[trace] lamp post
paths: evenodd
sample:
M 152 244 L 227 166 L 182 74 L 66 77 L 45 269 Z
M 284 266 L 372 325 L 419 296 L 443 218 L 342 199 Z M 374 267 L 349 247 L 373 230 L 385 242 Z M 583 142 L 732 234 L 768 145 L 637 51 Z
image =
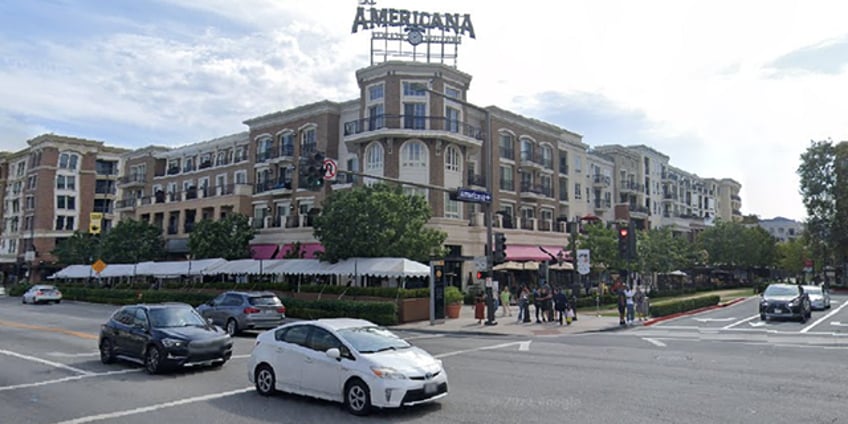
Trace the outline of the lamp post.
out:
M 482 140 L 485 149 L 485 153 L 490 171 L 486 176 L 486 191 L 491 194 L 494 188 L 493 179 L 493 173 L 495 157 L 490 131 L 491 127 L 491 115 L 489 110 L 457 98 L 451 97 L 437 91 L 431 89 L 432 79 L 427 85 L 421 84 L 412 84 L 414 89 L 428 92 L 466 107 L 481 111 L 485 117 L 485 128 L 483 129 Z M 493 224 L 492 203 L 484 203 L 486 228 L 486 240 L 484 244 L 486 260 L 486 275 L 491 279 L 493 271 Z M 486 294 L 487 316 L 486 325 L 496 325 L 494 305 L 494 298 L 493 287 L 486 287 Z

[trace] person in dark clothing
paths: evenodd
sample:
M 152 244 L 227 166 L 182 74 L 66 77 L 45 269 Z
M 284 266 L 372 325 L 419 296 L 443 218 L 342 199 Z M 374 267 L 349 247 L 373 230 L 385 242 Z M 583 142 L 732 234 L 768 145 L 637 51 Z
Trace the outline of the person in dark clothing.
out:
M 554 306 L 559 324 L 559 325 L 563 325 L 563 323 L 568 306 L 567 297 L 562 291 L 561 289 L 556 289 L 556 293 L 553 297 Z
M 617 304 L 619 315 L 620 321 L 620 325 L 626 325 L 625 316 L 626 307 L 627 303 L 627 298 L 625 292 L 626 287 L 620 280 L 615 283 L 613 288 L 617 295 Z

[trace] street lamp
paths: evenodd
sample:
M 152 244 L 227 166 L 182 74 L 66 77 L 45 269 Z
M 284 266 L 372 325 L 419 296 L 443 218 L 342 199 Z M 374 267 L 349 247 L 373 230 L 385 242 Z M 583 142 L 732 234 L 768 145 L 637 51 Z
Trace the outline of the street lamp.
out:
M 485 127 L 483 130 L 482 141 L 486 150 L 489 170 L 486 176 L 486 191 L 491 194 L 494 188 L 493 182 L 494 164 L 495 158 L 491 135 L 491 114 L 488 110 L 460 99 L 452 97 L 431 89 L 432 80 L 430 80 L 427 85 L 419 83 L 412 83 L 413 90 L 422 90 L 439 96 L 468 108 L 476 109 L 484 114 L 485 118 Z M 493 224 L 492 203 L 484 203 L 486 222 L 486 242 L 484 243 L 486 260 L 486 273 L 491 279 L 493 268 L 493 254 L 492 250 L 493 236 Z M 487 315 L 486 325 L 496 325 L 494 306 L 494 295 L 492 287 L 486 287 L 486 293 Z

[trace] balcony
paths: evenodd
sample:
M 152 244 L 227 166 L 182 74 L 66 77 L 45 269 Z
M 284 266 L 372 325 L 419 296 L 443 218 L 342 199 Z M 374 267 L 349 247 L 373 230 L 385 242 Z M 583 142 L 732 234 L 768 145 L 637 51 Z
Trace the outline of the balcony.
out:
M 544 159 L 542 158 L 541 154 L 529 152 L 521 152 L 519 166 L 524 167 L 528 167 L 542 169 L 546 168 Z
M 141 199 L 130 198 L 128 199 L 121 199 L 116 201 L 114 208 L 117 211 L 126 211 L 133 210 L 139 203 Z
M 593 185 L 596 187 L 607 187 L 610 185 L 611 181 L 611 177 L 606 175 L 596 174 L 597 175 L 593 175 Z
M 212 166 L 212 161 L 210 160 L 206 160 L 208 161 L 202 161 L 199 166 L 198 168 L 201 169 L 211 168 Z
M 167 169 L 167 175 L 175 175 L 180 173 L 180 168 L 177 166 L 173 167 L 171 167 Z
M 292 145 L 282 145 L 280 151 L 280 157 L 293 157 L 294 155 L 294 146 Z
M 264 162 L 278 157 L 278 152 L 273 149 L 269 148 L 261 152 L 257 151 L 256 162 L 259 163 Z
M 522 182 L 520 190 L 520 196 L 526 198 L 552 197 L 551 192 L 551 188 L 546 186 L 535 184 L 531 184 L 526 182 Z
M 364 142 L 389 135 L 414 136 L 421 136 L 420 132 L 424 131 L 467 146 L 480 146 L 485 136 L 483 129 L 466 123 L 441 117 L 409 115 L 384 115 L 377 118 L 366 118 L 345 122 L 343 129 L 345 141 L 358 142 Z
M 257 182 L 254 186 L 254 194 L 257 194 L 277 190 L 291 190 L 291 181 L 286 181 L 283 180 L 279 181 L 263 181 Z
M 514 161 L 515 159 L 515 150 L 510 148 L 509 149 L 501 147 L 500 146 L 499 153 L 499 158 Z
M 474 174 L 470 172 L 467 175 L 467 184 L 471 186 L 486 187 L 486 180 L 484 176 L 479 174 Z
M 594 210 L 599 211 L 606 211 L 610 209 L 611 209 L 611 200 L 607 199 L 595 199 L 594 204 Z
M 641 192 L 644 190 L 644 186 L 642 184 L 631 181 L 622 181 L 619 187 L 619 192 Z
M 145 175 L 141 174 L 131 174 L 118 178 L 118 185 L 127 187 L 132 186 L 143 186 L 146 182 Z
M 569 171 L 569 168 L 567 164 L 560 163 L 559 166 L 559 173 L 561 174 L 565 174 L 567 175 Z
M 630 205 L 629 208 L 630 213 L 633 214 L 641 215 L 646 216 L 650 214 L 650 210 L 647 207 L 643 206 Z

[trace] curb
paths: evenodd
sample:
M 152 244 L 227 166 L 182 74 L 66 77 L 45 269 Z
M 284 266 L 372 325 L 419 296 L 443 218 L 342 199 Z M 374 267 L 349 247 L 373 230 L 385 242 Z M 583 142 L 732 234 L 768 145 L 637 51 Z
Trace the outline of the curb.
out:
M 665 321 L 688 315 L 692 315 L 706 311 L 731 306 L 749 299 L 751 297 L 741 297 L 728 302 L 711 306 L 704 307 L 688 311 L 680 312 L 673 314 L 652 319 L 643 323 L 643 326 L 648 326 Z

